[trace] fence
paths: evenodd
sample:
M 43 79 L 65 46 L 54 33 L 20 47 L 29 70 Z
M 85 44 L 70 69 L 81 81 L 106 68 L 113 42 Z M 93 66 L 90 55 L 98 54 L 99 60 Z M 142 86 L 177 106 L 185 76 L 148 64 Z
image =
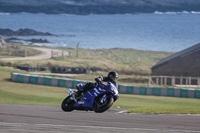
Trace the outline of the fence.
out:
M 26 57 L 27 55 L 27 50 L 25 49 L 19 49 L 15 48 L 17 49 L 8 48 L 7 49 L 1 50 L 1 55 L 7 55 L 12 56 L 10 55 L 14 56 L 13 55 L 17 56 Z
M 161 85 L 176 86 L 183 86 L 192 87 L 194 86 L 200 88 L 200 77 L 191 77 L 175 76 L 150 76 L 149 79 L 149 84 Z
M 192 98 L 200 98 L 200 89 L 194 89 L 176 88 L 169 88 L 151 87 L 141 86 L 123 85 L 118 85 L 118 89 L 119 93 L 124 94 L 146 95 L 163 96 L 177 97 Z M 18 73 L 12 73 L 11 76 L 11 80 L 15 82 L 24 83 L 36 84 L 41 85 L 53 86 L 62 87 L 73 88 L 75 89 L 77 84 L 80 83 L 85 84 L 88 82 L 86 81 L 74 80 L 70 79 L 60 78 L 50 77 L 46 76 L 30 75 Z
M 58 57 L 62 57 L 63 58 L 67 56 L 72 56 L 72 53 L 70 52 L 66 52 L 62 50 L 63 51 L 53 50 L 51 52 L 51 58 Z

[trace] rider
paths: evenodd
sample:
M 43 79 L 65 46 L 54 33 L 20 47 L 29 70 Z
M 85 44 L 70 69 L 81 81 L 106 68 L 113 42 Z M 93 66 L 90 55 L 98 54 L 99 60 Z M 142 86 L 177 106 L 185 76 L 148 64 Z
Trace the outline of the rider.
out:
M 118 87 L 117 83 L 115 82 L 117 82 L 117 78 L 119 77 L 117 72 L 115 71 L 110 71 L 107 76 L 108 77 L 104 76 L 100 76 L 97 78 L 95 78 L 95 81 L 98 83 L 106 82 L 110 82 L 114 84 L 112 85 L 115 85 L 115 87 Z M 89 90 L 97 86 L 96 85 L 95 83 L 86 83 L 82 88 L 78 90 L 77 94 L 79 94 L 85 91 L 85 90 Z

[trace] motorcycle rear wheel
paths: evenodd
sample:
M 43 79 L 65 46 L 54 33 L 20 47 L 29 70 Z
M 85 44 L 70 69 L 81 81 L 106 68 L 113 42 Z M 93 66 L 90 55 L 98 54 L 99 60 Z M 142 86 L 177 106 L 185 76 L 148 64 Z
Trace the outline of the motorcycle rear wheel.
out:
M 62 110 L 68 112 L 75 110 L 74 109 L 74 107 L 73 107 L 75 103 L 75 101 L 71 100 L 70 99 L 71 96 L 67 96 L 69 97 L 66 97 L 63 101 L 61 105 Z
M 107 98 L 105 102 L 104 103 L 100 103 L 100 99 L 99 101 L 100 98 L 95 101 L 94 108 L 93 107 L 94 112 L 98 113 L 102 113 L 109 109 L 112 105 L 114 101 L 114 99 L 111 95 L 111 97 Z

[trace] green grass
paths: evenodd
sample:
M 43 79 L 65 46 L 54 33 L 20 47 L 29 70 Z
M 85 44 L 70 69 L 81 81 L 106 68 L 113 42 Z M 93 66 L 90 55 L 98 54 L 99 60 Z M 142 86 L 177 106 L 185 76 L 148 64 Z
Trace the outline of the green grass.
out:
M 158 114 L 156 113 L 163 114 L 200 114 L 200 99 L 179 98 L 173 97 L 162 97 L 152 96 L 128 95 L 122 95 L 118 101 L 117 101 L 115 106 L 114 104 L 114 107 L 119 106 L 122 108 L 130 109 L 126 112 L 129 113 L 153 113 Z
M 27 49 L 27 45 L 24 45 L 16 43 L 5 43 L 7 44 L 7 48 L 0 48 L 0 58 L 5 58 L 20 57 L 24 57 L 25 53 L 24 50 L 25 52 L 25 47 L 26 49 L 26 56 L 32 56 L 37 55 L 42 53 L 43 52 L 34 49 L 28 48 Z
M 77 67 L 90 68 L 100 68 L 106 71 L 102 73 L 99 73 L 105 75 L 108 71 L 112 70 L 116 70 L 120 75 L 119 83 L 128 84 L 142 85 L 144 86 L 148 85 L 148 76 L 151 72 L 151 67 L 154 65 L 161 59 L 172 54 L 173 53 L 167 52 L 161 52 L 149 51 L 130 49 L 119 48 L 107 49 L 82 49 L 80 48 L 78 53 L 78 57 L 76 57 L 77 48 L 56 48 L 54 49 L 59 49 L 67 51 L 72 53 L 72 56 L 71 56 L 64 58 L 55 58 L 43 60 L 33 60 L 35 61 L 30 60 L 16 61 L 1 61 L 0 64 L 5 65 L 3 66 L 7 65 L 17 67 L 15 66 L 20 65 L 41 66 L 51 68 L 51 66 Z M 90 77 L 90 74 L 88 79 L 85 79 L 81 77 L 79 78 L 86 80 L 91 79 L 89 80 L 93 80 L 92 75 Z
M 56 87 L 45 86 L 39 85 L 27 84 L 11 82 L 10 79 L 11 72 L 15 71 L 16 72 L 21 72 L 21 71 L 8 68 L 0 67 L 0 104 L 15 104 L 38 105 L 51 105 L 60 106 L 61 103 L 64 98 L 68 95 L 66 91 L 66 88 Z M 119 99 L 115 102 L 112 108 L 117 108 L 118 105 L 122 109 L 127 109 L 129 114 L 130 113 L 156 113 L 183 114 L 200 114 L 200 99 L 181 98 L 169 97 L 148 96 L 132 95 L 128 95 L 120 94 L 120 95 Z M 95 76 L 95 74 L 92 75 Z
M 11 74 L 9 74 L 13 71 L 12 69 L 0 67 L 0 103 L 3 104 L 27 104 L 46 105 L 59 105 L 59 104 L 65 97 L 67 93 L 65 93 L 66 88 L 62 88 L 46 86 L 39 85 L 25 84 L 12 82 L 9 80 Z
M 77 58 L 76 53 L 77 52 L 76 48 L 56 48 L 59 49 L 64 50 L 72 53 L 72 56 L 64 58 L 54 58 L 46 60 L 30 61 L 8 61 L 12 63 L 25 64 L 35 65 L 46 66 L 61 66 L 74 67 L 95 68 L 100 68 L 106 70 L 114 70 L 127 74 L 148 75 L 150 72 L 150 68 L 155 64 L 161 59 L 167 56 L 173 54 L 169 52 L 161 52 L 149 51 L 130 49 L 117 48 L 111 49 L 99 49 L 95 50 L 87 49 L 79 49 L 78 56 Z

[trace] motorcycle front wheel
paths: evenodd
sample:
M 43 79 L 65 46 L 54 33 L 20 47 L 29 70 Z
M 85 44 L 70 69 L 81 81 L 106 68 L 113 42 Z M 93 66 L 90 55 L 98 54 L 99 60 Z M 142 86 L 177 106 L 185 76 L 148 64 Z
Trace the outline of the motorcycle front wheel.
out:
M 111 95 L 111 97 L 108 97 L 102 104 L 100 99 L 102 98 L 101 97 L 95 100 L 94 108 L 93 109 L 96 113 L 100 113 L 104 112 L 109 109 L 112 105 L 114 101 L 114 99 Z
M 73 107 L 75 103 L 75 101 L 71 100 L 70 99 L 71 96 L 67 96 L 69 97 L 66 97 L 63 101 L 61 105 L 62 110 L 68 112 L 75 110 L 74 109 L 74 107 Z

